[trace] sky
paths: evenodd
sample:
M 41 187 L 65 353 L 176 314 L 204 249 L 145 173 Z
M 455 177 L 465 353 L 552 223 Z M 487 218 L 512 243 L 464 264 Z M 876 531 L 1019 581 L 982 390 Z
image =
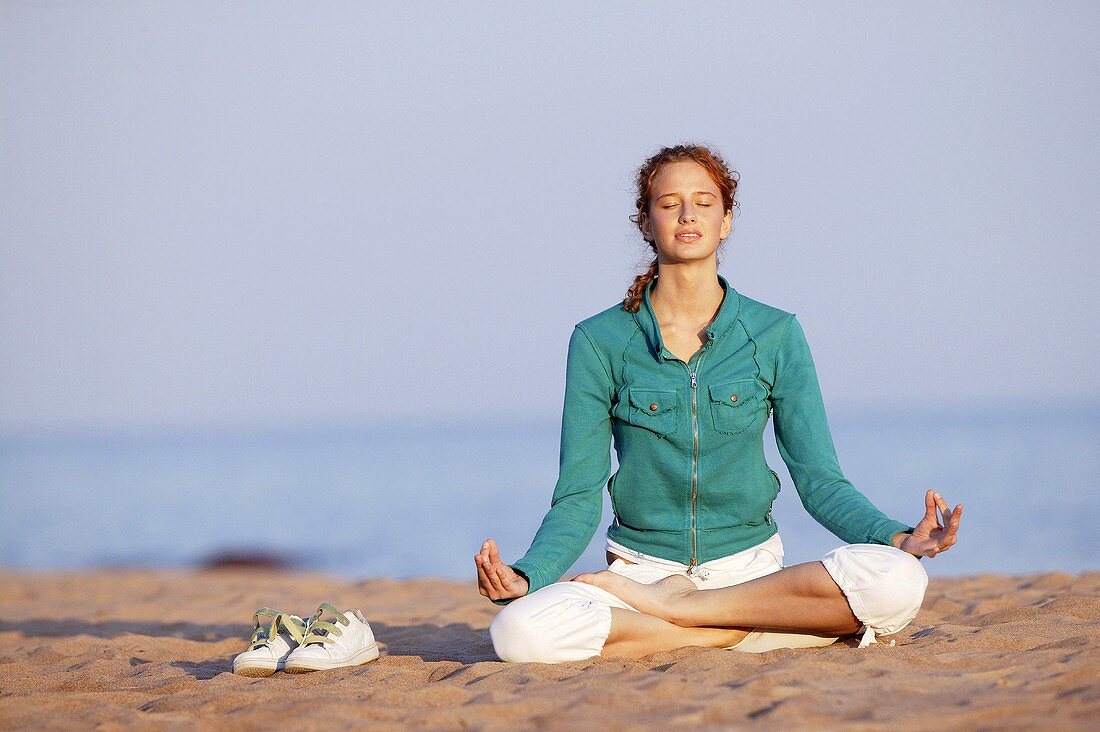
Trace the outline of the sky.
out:
M 573 324 L 619 301 L 646 252 L 630 222 L 633 170 L 660 145 L 699 140 L 719 148 L 741 176 L 740 210 L 720 268 L 739 292 L 798 314 L 809 337 L 830 408 L 943 410 L 1064 408 L 1100 402 L 1096 293 L 1100 154 L 1095 129 L 1100 113 L 1100 5 L 1088 3 L 493 3 L 85 2 L 0 2 L 0 435 L 406 422 L 421 423 L 553 418 L 560 411 L 566 346 Z

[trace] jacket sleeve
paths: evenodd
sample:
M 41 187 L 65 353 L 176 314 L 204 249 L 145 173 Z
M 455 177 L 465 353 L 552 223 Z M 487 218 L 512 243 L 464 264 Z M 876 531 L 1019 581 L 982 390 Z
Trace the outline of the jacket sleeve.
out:
M 563 411 L 558 478 L 549 511 L 543 520 L 528 552 L 512 566 L 528 578 L 530 593 L 558 580 L 582 554 L 595 532 L 602 515 L 602 491 L 610 475 L 611 401 L 614 390 L 609 372 L 583 327 L 578 325 L 571 337 L 568 354 L 565 401 Z
M 815 368 L 803 330 L 795 317 L 791 316 L 777 352 L 775 377 L 771 396 L 777 445 L 792 477 L 801 502 L 814 519 L 846 543 L 890 544 L 893 536 L 900 532 L 911 531 L 911 527 L 887 517 L 853 486 L 841 471 L 828 425 Z

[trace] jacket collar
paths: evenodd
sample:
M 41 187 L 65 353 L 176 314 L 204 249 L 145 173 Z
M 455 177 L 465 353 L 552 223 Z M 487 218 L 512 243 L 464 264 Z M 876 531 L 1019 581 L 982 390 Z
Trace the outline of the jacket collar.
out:
M 654 357 L 666 360 L 678 360 L 664 345 L 659 326 L 651 305 L 650 294 L 656 282 L 655 278 L 647 287 L 639 310 L 634 314 L 634 318 L 645 336 Z M 713 321 L 706 331 L 708 344 L 715 342 L 737 321 L 740 308 L 740 296 L 720 273 L 717 279 L 725 292 L 725 296 Z

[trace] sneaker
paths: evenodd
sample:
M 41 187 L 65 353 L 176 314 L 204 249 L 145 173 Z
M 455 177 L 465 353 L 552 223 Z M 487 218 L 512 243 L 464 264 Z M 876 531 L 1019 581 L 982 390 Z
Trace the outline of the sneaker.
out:
M 290 654 L 303 640 L 306 630 L 306 624 L 300 617 L 284 613 L 268 608 L 261 608 L 253 615 L 254 632 L 249 643 L 249 649 L 234 657 L 233 670 L 235 674 L 253 677 L 267 677 L 283 669 L 286 660 Z
M 378 658 L 379 652 L 373 632 L 359 610 L 352 609 L 342 613 L 329 603 L 323 603 L 309 620 L 304 638 L 298 647 L 292 651 L 285 664 L 285 671 L 289 673 L 301 673 L 361 665 Z

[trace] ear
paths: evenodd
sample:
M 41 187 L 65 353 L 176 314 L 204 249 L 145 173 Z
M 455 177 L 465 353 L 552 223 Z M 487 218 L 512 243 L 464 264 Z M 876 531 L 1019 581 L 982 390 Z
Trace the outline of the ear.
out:
M 653 242 L 653 237 L 650 227 L 650 220 L 646 212 L 642 212 L 638 214 L 638 220 L 644 239 L 648 242 Z
M 728 210 L 725 214 L 720 232 L 720 240 L 725 240 L 730 234 L 732 230 L 732 222 L 733 214 L 732 210 Z

